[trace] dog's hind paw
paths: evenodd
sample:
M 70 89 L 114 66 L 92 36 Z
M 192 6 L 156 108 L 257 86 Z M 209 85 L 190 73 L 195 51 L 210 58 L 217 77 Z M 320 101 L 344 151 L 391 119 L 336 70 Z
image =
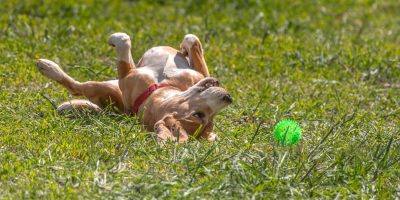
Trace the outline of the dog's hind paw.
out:
M 130 47 L 131 43 L 129 35 L 128 35 L 125 33 L 118 32 L 111 35 L 110 36 L 108 40 L 108 44 L 114 47 L 118 47 L 116 48 L 122 47 L 126 47 L 126 46 Z
M 36 68 L 45 76 L 51 79 L 56 81 L 60 81 L 64 78 L 65 74 L 62 70 L 57 64 L 52 61 L 44 59 L 39 59 L 37 63 Z

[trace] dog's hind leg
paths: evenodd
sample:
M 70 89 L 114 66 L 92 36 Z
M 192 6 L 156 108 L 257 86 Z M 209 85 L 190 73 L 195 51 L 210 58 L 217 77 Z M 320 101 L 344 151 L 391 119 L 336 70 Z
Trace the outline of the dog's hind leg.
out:
M 65 87 L 72 95 L 77 96 L 84 96 L 93 103 L 101 108 L 105 107 L 110 104 L 118 108 L 117 109 L 121 112 L 123 111 L 122 94 L 119 88 L 117 80 L 111 81 L 105 81 L 101 82 L 91 81 L 81 83 L 81 82 L 75 80 L 67 74 L 55 63 L 49 60 L 43 59 L 39 59 L 37 65 L 37 69 L 45 76 L 59 83 Z
M 62 70 L 55 62 L 49 60 L 43 59 L 39 59 L 37 63 L 36 67 L 38 70 L 40 72 L 45 76 L 59 83 L 65 87 L 71 94 L 77 96 L 82 95 L 80 89 L 81 83 L 77 81 L 76 81 Z
M 118 79 L 119 87 L 122 93 L 123 102 L 124 106 L 124 112 L 128 114 L 132 112 L 132 104 L 138 97 L 142 93 L 151 85 L 155 83 L 156 81 L 153 76 L 152 72 L 146 71 L 145 67 L 137 69 L 133 61 L 131 54 L 131 43 L 130 39 L 128 35 L 124 33 L 113 33 L 109 38 L 108 42 L 110 45 L 115 47 L 117 55 Z
M 192 34 L 186 34 L 180 46 L 181 48 L 182 53 L 189 56 L 190 64 L 193 69 L 199 72 L 205 76 L 206 77 L 210 77 L 207 65 L 204 58 L 202 46 L 200 41 L 197 36 L 196 36 Z
M 120 80 L 124 78 L 128 75 L 132 73 L 136 68 L 133 59 L 131 55 L 131 42 L 130 38 L 127 34 L 123 33 L 114 33 L 109 37 L 108 42 L 111 46 L 115 47 L 117 55 L 117 59 L 118 63 L 117 65 L 118 69 L 118 77 Z

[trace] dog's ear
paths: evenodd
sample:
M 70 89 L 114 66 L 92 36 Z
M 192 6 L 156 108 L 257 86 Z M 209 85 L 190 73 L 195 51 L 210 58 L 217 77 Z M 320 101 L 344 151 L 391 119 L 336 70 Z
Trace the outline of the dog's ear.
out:
M 167 141 L 168 140 L 178 141 L 179 143 L 183 143 L 187 141 L 188 139 L 188 135 L 185 129 L 184 129 L 179 121 L 174 118 L 176 117 L 172 114 L 173 115 L 168 115 L 166 116 L 162 119 L 157 122 L 154 126 L 154 130 L 157 136 L 157 140 L 159 143 L 163 143 Z
M 216 78 L 212 77 L 207 77 L 203 79 L 198 82 L 195 86 L 204 90 L 208 89 L 206 88 L 215 87 L 219 87 L 220 85 L 219 81 Z

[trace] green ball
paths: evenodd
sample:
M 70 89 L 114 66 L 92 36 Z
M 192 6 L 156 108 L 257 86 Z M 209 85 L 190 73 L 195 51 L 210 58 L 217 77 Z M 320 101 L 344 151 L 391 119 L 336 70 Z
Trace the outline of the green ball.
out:
M 297 144 L 302 135 L 301 133 L 302 129 L 301 128 L 297 123 L 296 121 L 292 120 L 283 120 L 276 124 L 274 130 L 274 135 L 277 141 L 284 146 L 293 144 Z

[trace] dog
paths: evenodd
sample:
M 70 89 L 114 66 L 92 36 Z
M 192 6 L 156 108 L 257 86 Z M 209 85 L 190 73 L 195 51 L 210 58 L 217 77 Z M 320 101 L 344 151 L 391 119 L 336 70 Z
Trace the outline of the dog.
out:
M 79 82 L 70 77 L 55 62 L 40 58 L 37 63 L 37 69 L 45 76 L 61 84 L 74 96 L 84 96 L 89 100 L 75 99 L 62 104 L 56 109 L 60 112 L 73 109 L 87 109 L 95 111 L 99 111 L 111 104 L 121 113 L 132 115 L 137 115 L 148 131 L 155 133 L 158 142 L 162 143 L 168 140 L 172 140 L 181 143 L 186 142 L 190 137 L 201 138 L 211 141 L 216 140 L 216 135 L 213 131 L 214 126 L 213 121 L 214 116 L 233 101 L 228 92 L 221 87 L 217 79 L 210 76 L 203 54 L 202 45 L 198 37 L 192 34 L 185 35 L 180 47 L 180 51 L 168 46 L 162 46 L 154 47 L 145 52 L 136 66 L 131 55 L 131 39 L 126 33 L 113 33 L 108 40 L 108 44 L 116 48 L 118 80 L 98 82 L 97 81 Z

